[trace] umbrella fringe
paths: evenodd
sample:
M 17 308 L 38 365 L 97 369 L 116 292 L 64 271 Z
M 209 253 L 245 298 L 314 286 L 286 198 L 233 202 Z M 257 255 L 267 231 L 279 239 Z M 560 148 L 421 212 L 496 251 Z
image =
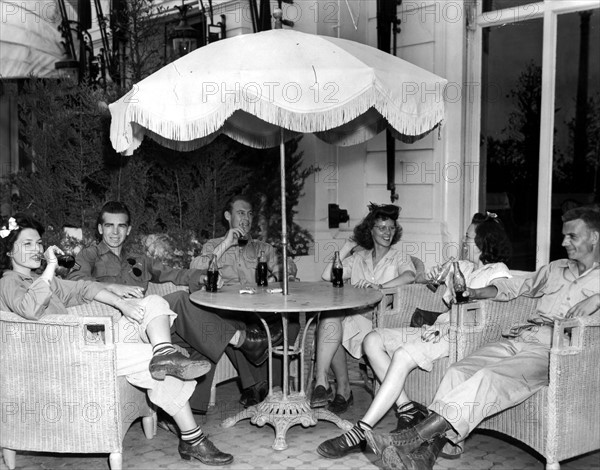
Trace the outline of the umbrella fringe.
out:
M 375 86 L 350 100 L 341 107 L 337 103 L 335 109 L 316 112 L 302 113 L 281 108 L 272 102 L 263 99 L 243 100 L 239 94 L 230 98 L 211 115 L 198 118 L 188 122 L 165 121 L 162 117 L 148 113 L 144 108 L 133 103 L 129 103 L 125 119 L 146 129 L 133 135 L 133 129 L 128 125 L 129 134 L 125 139 L 129 144 L 127 150 L 131 152 L 140 145 L 143 133 L 147 133 L 162 144 L 180 150 L 192 150 L 206 144 L 221 132 L 246 145 L 259 148 L 278 146 L 279 138 L 265 134 L 256 136 L 254 128 L 251 133 L 224 122 L 239 109 L 267 122 L 297 132 L 325 132 L 340 127 L 365 113 L 370 108 L 375 108 L 398 133 L 409 137 L 423 135 L 437 126 L 444 119 L 444 103 L 440 93 L 419 94 L 425 98 L 408 109 L 409 101 L 401 97 L 399 102 Z

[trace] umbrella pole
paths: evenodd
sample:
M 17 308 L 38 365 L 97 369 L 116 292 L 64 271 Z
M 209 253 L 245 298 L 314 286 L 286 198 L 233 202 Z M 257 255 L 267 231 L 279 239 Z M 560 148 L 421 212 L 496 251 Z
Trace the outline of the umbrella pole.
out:
M 287 249 L 287 239 L 286 206 L 286 185 L 285 162 L 285 153 L 284 132 L 281 128 L 280 155 L 280 164 L 281 198 L 282 238 L 283 273 L 283 295 L 288 295 L 288 272 Z

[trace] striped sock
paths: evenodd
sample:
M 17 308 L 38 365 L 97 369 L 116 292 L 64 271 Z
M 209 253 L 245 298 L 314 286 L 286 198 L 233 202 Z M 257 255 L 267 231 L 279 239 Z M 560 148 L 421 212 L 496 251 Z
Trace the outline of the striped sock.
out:
M 411 410 L 415 409 L 414 402 L 410 401 L 400 406 L 398 406 L 397 409 L 398 413 L 403 413 L 409 411 L 413 411 Z
M 153 355 L 165 355 L 170 354 L 176 352 L 176 350 L 170 342 L 163 342 L 157 344 L 153 346 Z
M 191 430 L 187 431 L 181 431 L 181 439 L 190 445 L 193 446 L 200 444 L 206 437 L 199 426 Z
M 349 431 L 344 434 L 347 442 L 350 447 L 357 445 L 365 440 L 364 430 L 372 430 L 372 427 L 366 423 L 362 421 L 358 421 L 358 423 Z

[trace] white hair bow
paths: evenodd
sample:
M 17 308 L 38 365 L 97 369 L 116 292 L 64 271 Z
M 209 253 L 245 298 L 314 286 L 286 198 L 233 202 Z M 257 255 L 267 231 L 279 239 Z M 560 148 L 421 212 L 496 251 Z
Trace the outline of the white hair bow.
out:
M 18 226 L 14 217 L 10 217 L 8 221 L 8 228 L 4 225 L 0 231 L 0 237 L 3 238 L 7 237 L 10 233 L 11 231 L 19 229 L 19 226 Z

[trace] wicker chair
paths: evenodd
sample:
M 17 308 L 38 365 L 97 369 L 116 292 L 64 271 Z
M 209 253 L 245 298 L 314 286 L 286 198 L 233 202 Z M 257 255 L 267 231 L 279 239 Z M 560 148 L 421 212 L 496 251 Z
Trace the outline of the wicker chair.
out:
M 388 328 L 409 326 L 412 315 L 417 307 L 427 310 L 440 312 L 446 310 L 442 300 L 442 288 L 437 293 L 433 293 L 423 284 L 411 284 L 394 288 L 385 288 L 381 291 L 387 296 L 374 310 L 373 321 L 373 327 L 381 327 Z M 429 404 L 449 364 L 447 358 L 435 363 L 432 373 L 416 370 L 409 375 L 406 385 L 407 393 L 417 401 Z M 377 390 L 377 383 L 373 376 L 366 367 L 361 367 L 361 361 L 348 357 L 348 365 L 351 381 L 353 376 L 357 376 L 355 369 L 359 369 L 359 376 L 366 387 L 371 390 Z M 305 365 L 306 377 L 308 378 L 307 389 L 310 390 L 310 384 L 313 376 L 315 356 L 314 352 L 315 322 L 310 325 L 307 335 L 306 346 L 313 349 L 305 355 L 309 360 Z M 388 302 L 392 296 L 392 303 Z
M 412 284 L 393 289 L 384 289 L 384 294 L 393 295 L 393 304 L 391 308 L 387 308 L 381 302 L 374 320 L 374 327 L 391 328 L 406 327 L 410 326 L 411 318 L 416 308 L 437 312 L 447 311 L 442 299 L 444 289 L 440 288 L 434 293 L 423 284 Z M 413 400 L 427 405 L 431 402 L 439 384 L 451 362 L 449 358 L 442 358 L 434 363 L 432 371 L 428 372 L 417 368 L 409 374 L 405 384 L 405 389 L 409 397 Z
M 146 438 L 151 439 L 156 433 L 156 414 L 147 401 L 146 393 L 128 383 L 125 377 L 117 377 L 115 351 L 112 334 L 112 315 L 117 311 L 105 305 L 94 302 L 69 309 L 75 315 L 52 315 L 34 323 L 10 312 L 0 311 L 0 336 L 2 340 L 0 358 L 0 398 L 1 402 L 0 443 L 6 465 L 12 470 L 16 467 L 16 450 L 25 451 L 63 453 L 109 453 L 109 463 L 112 470 L 122 469 L 123 439 L 131 423 L 141 416 Z M 98 325 L 103 325 L 104 334 L 89 332 Z
M 223 355 L 215 367 L 215 373 L 211 387 L 211 391 L 209 401 L 209 406 L 214 406 L 216 403 L 216 386 L 231 379 L 238 377 L 237 371 L 227 356 Z M 187 292 L 189 290 L 187 286 L 177 286 L 170 282 L 165 283 L 149 283 L 146 295 L 151 295 L 149 294 L 164 296 L 171 293 L 182 290 Z
M 524 443 L 546 458 L 546 470 L 556 470 L 560 468 L 559 462 L 600 448 L 600 369 L 598 365 L 600 358 L 600 317 L 592 317 L 573 319 L 555 323 L 552 348 L 550 352 L 549 385 L 518 405 L 489 417 L 480 424 L 478 428 L 496 431 L 507 435 Z M 535 311 L 537 303 L 535 299 L 520 297 L 509 302 L 482 301 L 455 306 L 451 314 L 451 359 L 458 360 L 466 356 L 484 344 L 500 339 L 501 332 L 516 324 L 523 324 L 529 314 Z

